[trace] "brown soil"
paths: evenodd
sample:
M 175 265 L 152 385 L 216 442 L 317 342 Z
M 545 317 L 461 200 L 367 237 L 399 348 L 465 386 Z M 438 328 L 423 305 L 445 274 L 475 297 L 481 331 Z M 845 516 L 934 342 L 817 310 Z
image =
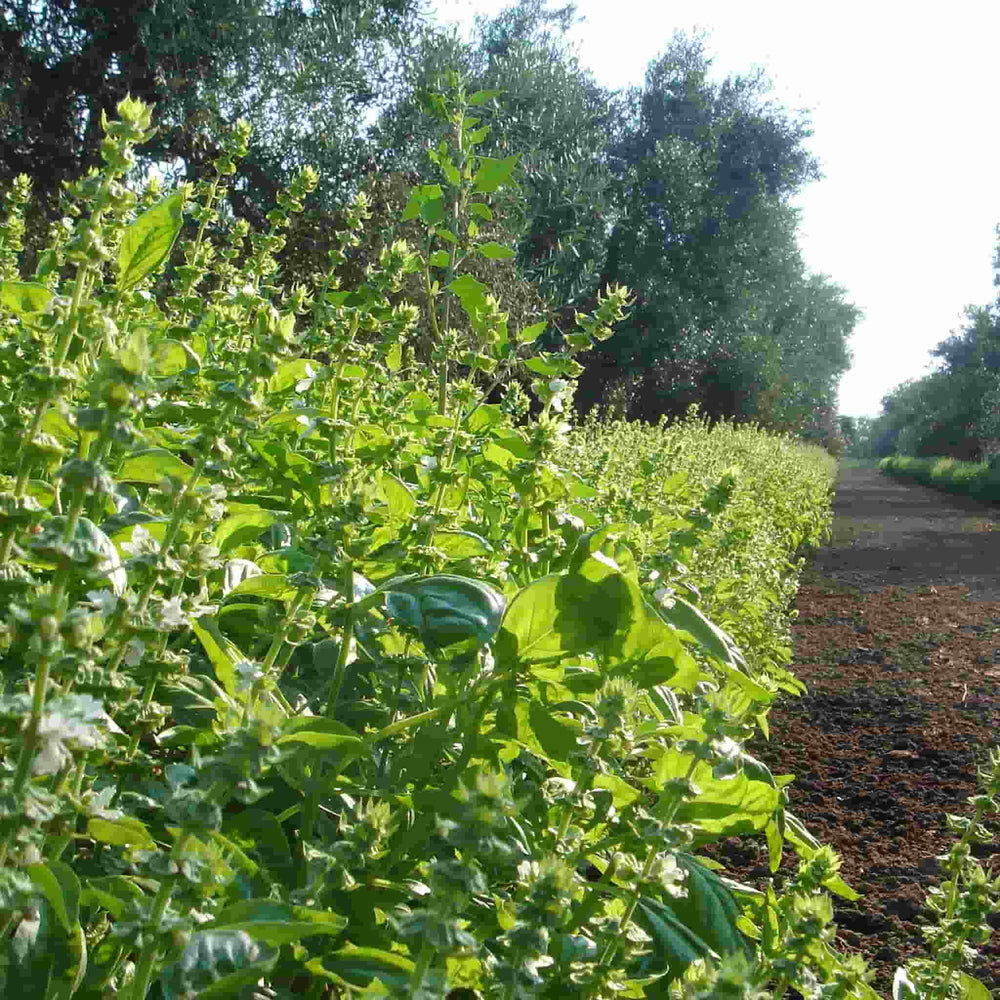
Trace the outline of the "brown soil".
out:
M 941 881 L 935 856 L 946 852 L 956 838 L 946 830 L 945 813 L 970 814 L 966 797 L 976 792 L 976 765 L 1000 739 L 1000 509 L 886 478 L 873 468 L 843 469 L 837 484 L 833 540 L 810 561 L 797 600 L 793 671 L 809 688 L 806 697 L 785 699 L 770 713 L 771 739 L 756 750 L 776 774 L 797 774 L 790 791 L 790 808 L 819 840 L 840 852 L 844 879 L 863 896 L 854 904 L 835 898 L 838 939 L 845 950 L 862 952 L 877 972 L 872 985 L 881 996 L 890 997 L 892 974 L 910 956 L 925 953 L 920 928 L 929 915 L 923 904 L 928 887 Z M 762 888 L 769 876 L 763 842 L 729 840 L 718 855 L 733 876 Z M 970 970 L 991 990 L 1000 989 L 1000 939 L 996 935 Z M 798 861 L 789 849 L 775 878 L 776 889 Z M 1000 844 L 973 848 L 985 866 Z

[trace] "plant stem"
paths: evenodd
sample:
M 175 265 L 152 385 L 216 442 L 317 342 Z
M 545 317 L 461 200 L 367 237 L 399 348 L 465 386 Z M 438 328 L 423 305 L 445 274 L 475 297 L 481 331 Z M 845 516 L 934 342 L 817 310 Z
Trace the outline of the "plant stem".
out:
M 429 968 L 434 956 L 435 950 L 432 944 L 425 939 L 422 945 L 420 953 L 416 962 L 414 968 L 410 983 L 410 994 L 411 998 L 418 996 L 421 987 L 426 973 Z
M 354 599 L 354 579 L 353 562 L 349 560 L 345 563 L 342 589 L 347 601 L 344 625 L 338 659 L 330 685 L 326 714 L 328 718 L 334 718 L 345 674 L 353 633 L 356 609 Z
M 641 873 L 631 894 L 630 899 L 620 925 L 621 931 L 618 938 L 609 943 L 601 960 L 601 965 L 607 967 L 612 963 L 620 945 L 621 938 L 633 916 L 641 895 L 643 884 L 648 878 L 653 865 L 659 853 L 657 843 L 652 843 L 650 847 Z M 663 824 L 668 825 L 672 822 L 683 801 L 683 796 L 676 796 L 667 811 Z M 698 763 L 698 758 L 694 757 L 683 780 L 690 782 Z
M 273 668 L 276 660 L 290 630 L 294 625 L 296 616 L 302 604 L 312 592 L 308 590 L 300 590 L 292 601 L 284 620 L 282 627 L 274 637 L 261 667 L 262 679 L 254 683 L 244 708 L 241 725 L 246 725 L 262 686 Z
M 141 953 L 132 987 L 131 1000 L 144 1000 L 148 991 L 159 952 L 157 939 L 160 925 L 171 896 L 171 882 L 165 878 L 160 884 L 152 906 L 150 922 L 151 926 Z M 181 855 L 190 835 L 182 832 L 172 851 L 172 858 L 176 860 Z
M 948 997 L 951 982 L 961 963 L 961 950 L 967 936 L 965 935 L 959 940 L 951 942 L 952 948 L 958 955 L 944 966 L 939 951 L 931 975 L 932 982 L 938 983 L 930 997 Z M 964 858 L 968 857 L 967 849 L 974 830 L 981 824 L 985 811 L 985 805 L 978 805 L 973 818 L 952 853 Z M 951 925 L 960 894 L 959 885 L 962 872 L 962 867 L 953 872 L 945 915 L 942 919 L 942 924 Z M 962 862 L 963 869 L 966 862 Z

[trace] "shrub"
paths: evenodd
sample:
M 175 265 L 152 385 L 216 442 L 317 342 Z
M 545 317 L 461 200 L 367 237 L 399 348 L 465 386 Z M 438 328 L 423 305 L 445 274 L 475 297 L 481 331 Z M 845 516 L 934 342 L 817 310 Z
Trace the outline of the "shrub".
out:
M 880 461 L 880 467 L 884 472 L 897 478 L 907 479 L 948 492 L 963 495 L 971 495 L 985 501 L 1000 502 L 1000 475 L 992 463 L 984 462 L 972 463 L 959 461 L 949 457 L 939 458 L 916 458 L 908 456 L 893 456 Z
M 4 262 L 0 546 L 4 688 L 0 700 L 0 908 L 4 916 L 3 995 L 165 997 L 315 994 L 434 997 L 465 988 L 490 997 L 755 994 L 765 987 L 864 996 L 863 967 L 833 949 L 829 891 L 855 896 L 837 877 L 837 861 L 788 810 L 782 783 L 745 748 L 779 689 L 799 690 L 770 642 L 768 614 L 787 593 L 780 574 L 827 523 L 827 481 L 815 466 L 800 475 L 784 444 L 764 496 L 737 488 L 742 469 L 709 462 L 696 482 L 675 463 L 695 422 L 638 462 L 642 492 L 619 487 L 623 458 L 609 434 L 607 468 L 586 478 L 572 465 L 596 440 L 574 434 L 564 414 L 583 352 L 625 314 L 627 291 L 612 287 L 557 351 L 534 351 L 542 324 L 514 330 L 485 283 L 462 268 L 469 255 L 502 260 L 510 250 L 478 235 L 492 192 L 510 181 L 517 160 L 478 157 L 483 134 L 473 108 L 493 96 L 459 87 L 431 103 L 452 128 L 453 144 L 432 151 L 441 181 L 414 186 L 403 215 L 424 225 L 424 249 L 391 242 L 356 286 L 342 289 L 336 270 L 363 235 L 364 198 L 349 208 L 325 275 L 279 285 L 284 233 L 317 178 L 306 168 L 280 197 L 262 233 L 221 219 L 218 196 L 248 140 L 241 123 L 224 141 L 214 180 L 197 189 L 131 191 L 121 181 L 151 125 L 150 109 L 126 99 L 105 129 L 104 168 L 72 187 L 78 211 L 24 280 Z M 781 897 L 729 884 L 696 851 L 719 837 L 755 832 L 765 835 L 774 869 L 787 842 L 803 862 Z M 406 362 L 419 309 L 392 299 L 408 274 L 422 275 L 431 348 L 427 365 Z M 762 657 L 755 663 L 701 607 L 761 610 L 732 625 Z M 699 574 L 699 551 L 716 531 L 727 575 Z M 735 597 L 745 576 L 769 583 L 775 596 L 752 605 Z M 748 480 L 768 440 L 741 439 Z M 532 373 L 537 416 L 511 373 L 521 364 Z M 943 907 L 949 947 L 956 942 L 953 900 Z M 927 977 L 945 983 L 955 970 L 950 958 Z M 181 240 L 185 215 L 197 228 Z

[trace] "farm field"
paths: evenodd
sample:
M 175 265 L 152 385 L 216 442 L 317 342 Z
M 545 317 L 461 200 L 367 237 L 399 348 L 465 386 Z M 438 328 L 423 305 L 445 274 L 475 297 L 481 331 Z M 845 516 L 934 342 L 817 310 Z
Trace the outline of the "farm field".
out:
M 775 774 L 796 773 L 789 803 L 817 837 L 840 852 L 844 879 L 864 896 L 855 903 L 834 900 L 839 943 L 864 955 L 876 970 L 875 992 L 888 996 L 895 968 L 925 948 L 920 928 L 932 916 L 923 906 L 928 887 L 942 881 L 938 856 L 951 845 L 944 818 L 975 792 L 975 766 L 995 740 L 1000 708 L 1000 599 L 997 574 L 996 510 L 980 503 L 891 479 L 865 467 L 840 469 L 832 541 L 810 558 L 797 599 L 792 670 L 809 688 L 805 697 L 784 699 L 771 710 L 771 740 L 757 749 Z M 730 839 L 716 853 L 732 875 L 755 886 L 767 880 L 766 856 L 754 845 Z M 1000 988 L 1000 946 L 995 941 L 981 949 L 981 961 L 974 972 L 991 991 Z M 987 866 L 997 845 L 985 844 L 973 852 Z M 779 891 L 790 864 L 786 857 L 774 881 Z
M 456 87 L 432 103 L 455 136 L 435 153 L 442 183 L 412 186 L 401 219 L 423 229 L 422 250 L 400 238 L 379 250 L 349 288 L 338 273 L 370 235 L 367 197 L 351 203 L 324 270 L 285 290 L 273 283 L 292 223 L 319 177 L 303 167 L 256 232 L 225 222 L 216 199 L 248 143 L 244 123 L 225 135 L 211 184 L 129 192 L 120 181 L 152 123 L 150 107 L 126 98 L 102 148 L 105 170 L 72 189 L 88 219 L 53 238 L 33 272 L 19 257 L 27 177 L 10 201 L 0 295 L 6 341 L 0 502 L 3 697 L 0 701 L 0 924 L 0 993 L 84 999 L 230 997 L 266 983 L 265 996 L 442 998 L 756 996 L 874 996 L 854 947 L 878 963 L 882 996 L 895 959 L 914 953 L 876 890 L 848 912 L 829 897 L 859 901 L 843 876 L 871 880 L 890 840 L 907 871 L 927 859 L 902 849 L 951 850 L 953 883 L 932 958 L 899 971 L 891 993 L 937 1000 L 952 983 L 977 1000 L 986 988 L 958 971 L 965 945 L 990 937 L 983 920 L 998 894 L 965 854 L 1000 795 L 1000 755 L 994 755 L 971 821 L 962 780 L 993 732 L 988 691 L 927 649 L 927 701 L 903 675 L 902 628 L 990 638 L 959 595 L 939 614 L 942 589 L 973 580 L 986 598 L 992 569 L 987 514 L 902 489 L 886 500 L 876 472 L 844 472 L 833 548 L 821 553 L 799 599 L 799 627 L 836 625 L 834 637 L 807 630 L 794 663 L 791 613 L 806 555 L 828 537 L 836 462 L 818 446 L 688 407 L 684 419 L 655 423 L 571 415 L 585 355 L 610 339 L 637 301 L 627 287 L 609 284 L 568 334 L 544 340 L 548 322 L 513 322 L 485 281 L 512 250 L 491 238 L 492 196 L 513 182 L 514 161 L 479 154 L 486 135 L 469 112 L 491 98 Z M 888 583 L 927 587 L 919 622 L 882 614 Z M 876 836 L 860 837 L 867 801 L 848 802 L 864 766 L 865 789 L 894 796 Z M 946 779 L 922 828 L 902 791 L 926 806 L 931 780 Z M 734 853 L 734 836 L 766 844 L 766 864 Z M 882 725 L 874 745 L 855 742 L 854 714 Z

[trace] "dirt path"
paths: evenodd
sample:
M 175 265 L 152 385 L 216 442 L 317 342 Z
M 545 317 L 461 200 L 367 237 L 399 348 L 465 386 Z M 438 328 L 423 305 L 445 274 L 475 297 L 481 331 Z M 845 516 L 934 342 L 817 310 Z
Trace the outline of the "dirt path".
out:
M 883 475 L 875 468 L 842 468 L 834 504 L 835 523 L 832 543 L 818 553 L 810 569 L 812 574 L 869 591 L 892 585 L 962 585 L 968 587 L 973 600 L 1000 601 L 1000 508 L 966 498 L 950 495 L 923 486 L 907 484 Z
M 975 765 L 988 747 L 1000 742 L 1000 525 L 1000 509 L 890 480 L 873 469 L 843 469 L 837 488 L 833 541 L 811 560 L 798 596 L 793 671 L 809 686 L 806 697 L 786 699 L 770 713 L 771 741 L 756 748 L 775 773 L 796 773 L 789 806 L 821 841 L 833 845 L 842 856 L 844 879 L 864 896 L 856 904 L 836 900 L 837 937 L 845 949 L 862 952 L 877 973 L 872 985 L 881 996 L 890 997 L 893 969 L 911 955 L 924 953 L 920 927 L 928 915 L 922 904 L 928 887 L 941 881 L 936 857 L 954 842 L 945 825 L 945 812 L 967 813 L 966 797 L 975 792 Z M 764 844 L 759 839 L 729 840 L 717 855 L 735 877 L 761 887 L 770 876 Z M 972 971 L 992 990 L 1000 988 L 1000 935 L 996 935 Z M 774 879 L 777 887 L 797 863 L 790 849 Z M 987 863 L 1000 844 L 974 848 L 978 858 Z

